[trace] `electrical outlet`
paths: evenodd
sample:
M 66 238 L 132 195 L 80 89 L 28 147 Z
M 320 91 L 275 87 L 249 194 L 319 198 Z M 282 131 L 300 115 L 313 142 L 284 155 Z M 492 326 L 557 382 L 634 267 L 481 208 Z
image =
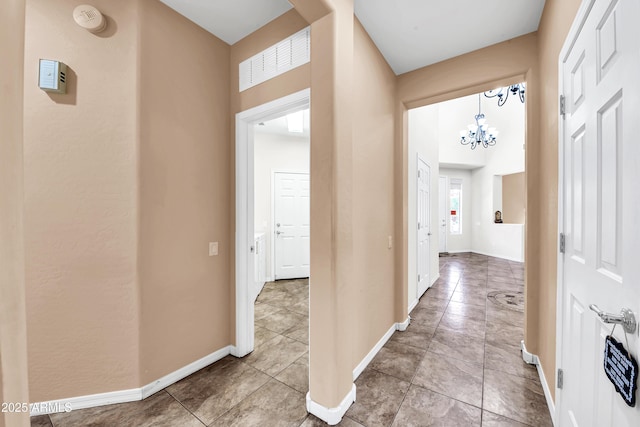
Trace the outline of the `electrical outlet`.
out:
M 218 255 L 218 242 L 209 242 L 209 256 L 214 256 Z

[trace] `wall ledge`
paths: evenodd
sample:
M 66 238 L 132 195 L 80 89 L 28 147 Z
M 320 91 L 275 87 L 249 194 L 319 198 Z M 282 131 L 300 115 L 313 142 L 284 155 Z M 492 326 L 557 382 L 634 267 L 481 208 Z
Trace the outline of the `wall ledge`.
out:
M 336 408 L 328 408 L 312 400 L 310 396 L 310 392 L 307 393 L 306 400 L 307 411 L 330 425 L 336 425 L 341 421 L 344 415 L 351 405 L 356 399 L 356 387 L 354 383 L 351 389 Z
M 69 409 L 74 410 L 84 409 L 94 407 L 142 400 L 169 386 L 199 370 L 222 359 L 232 353 L 233 346 L 227 346 L 173 372 L 140 388 L 103 393 L 35 403 L 31 405 L 31 416 L 50 414 L 68 411 Z
M 525 363 L 536 366 L 539 377 L 544 393 L 546 401 L 554 427 L 556 425 L 555 414 L 555 405 L 553 400 L 551 396 L 550 389 L 543 370 L 539 360 L 538 356 L 532 353 L 528 352 L 525 345 L 524 340 L 522 340 L 521 345 L 522 357 Z

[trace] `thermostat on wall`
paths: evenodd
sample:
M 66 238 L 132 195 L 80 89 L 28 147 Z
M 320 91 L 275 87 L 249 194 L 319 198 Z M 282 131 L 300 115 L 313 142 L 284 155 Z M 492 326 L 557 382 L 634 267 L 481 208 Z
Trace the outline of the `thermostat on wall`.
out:
M 44 91 L 56 93 L 66 93 L 66 78 L 67 66 L 61 62 L 52 60 L 40 59 L 39 70 L 39 87 Z

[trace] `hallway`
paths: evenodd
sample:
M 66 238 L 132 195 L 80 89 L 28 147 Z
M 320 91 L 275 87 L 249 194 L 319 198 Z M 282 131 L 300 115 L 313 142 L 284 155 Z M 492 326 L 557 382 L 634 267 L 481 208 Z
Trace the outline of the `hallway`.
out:
M 411 313 L 411 324 L 405 332 L 396 332 L 357 380 L 357 398 L 340 425 L 355 427 L 426 425 L 451 426 L 551 426 L 551 421 L 536 369 L 522 362 L 519 346 L 523 333 L 523 285 L 524 269 L 522 264 L 475 254 L 457 254 L 440 258 L 440 279 L 426 293 Z M 88 409 L 32 418 L 32 426 L 55 427 L 92 426 L 319 426 L 324 424 L 305 411 L 305 397 L 308 386 L 308 280 L 295 280 L 267 284 L 256 304 L 256 351 L 241 360 L 230 356 L 186 378 L 143 401 Z

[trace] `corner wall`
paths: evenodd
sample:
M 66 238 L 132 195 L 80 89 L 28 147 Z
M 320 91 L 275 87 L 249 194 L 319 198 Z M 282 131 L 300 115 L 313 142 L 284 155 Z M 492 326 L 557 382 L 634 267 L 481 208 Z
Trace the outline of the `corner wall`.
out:
M 356 344 L 351 371 L 357 366 L 395 322 L 394 317 L 394 289 L 392 285 L 395 271 L 393 246 L 399 244 L 394 235 L 393 183 L 394 169 L 393 163 L 395 75 L 358 20 L 354 16 L 354 97 L 355 101 L 353 120 L 353 254 L 353 279 L 356 290 L 350 305 L 355 309 L 353 339 Z M 392 241 L 392 248 L 387 244 L 390 236 Z
M 231 227 L 229 218 L 230 188 L 226 181 L 229 173 L 229 46 L 157 0 L 141 0 L 139 15 L 139 171 L 139 258 L 138 262 L 140 297 L 140 365 L 141 385 L 146 384 L 227 346 L 230 342 L 228 302 L 231 288 L 229 278 L 230 244 L 228 231 Z M 208 256 L 209 242 L 219 242 L 219 256 Z
M 24 225 L 23 221 L 24 209 L 23 164 L 23 104 L 25 0 L 4 0 L 0 5 L 0 49 L 2 53 L 4 69 L 4 78 L 0 84 L 0 350 L 0 402 L 29 402 L 25 304 L 24 251 Z M 30 425 L 29 413 L 0 413 L 0 427 L 9 426 L 21 426 L 26 427 Z
M 139 334 L 137 275 L 137 115 L 137 2 L 119 2 L 96 0 L 93 4 L 109 17 L 109 28 L 100 35 L 91 34 L 74 23 L 72 13 L 78 2 L 74 0 L 45 1 L 27 0 L 24 88 L 25 124 L 24 144 L 25 208 L 25 245 L 30 393 L 29 401 L 36 402 L 138 387 L 140 383 L 138 366 Z M 68 94 L 48 94 L 38 88 L 38 58 L 58 59 L 68 65 Z

